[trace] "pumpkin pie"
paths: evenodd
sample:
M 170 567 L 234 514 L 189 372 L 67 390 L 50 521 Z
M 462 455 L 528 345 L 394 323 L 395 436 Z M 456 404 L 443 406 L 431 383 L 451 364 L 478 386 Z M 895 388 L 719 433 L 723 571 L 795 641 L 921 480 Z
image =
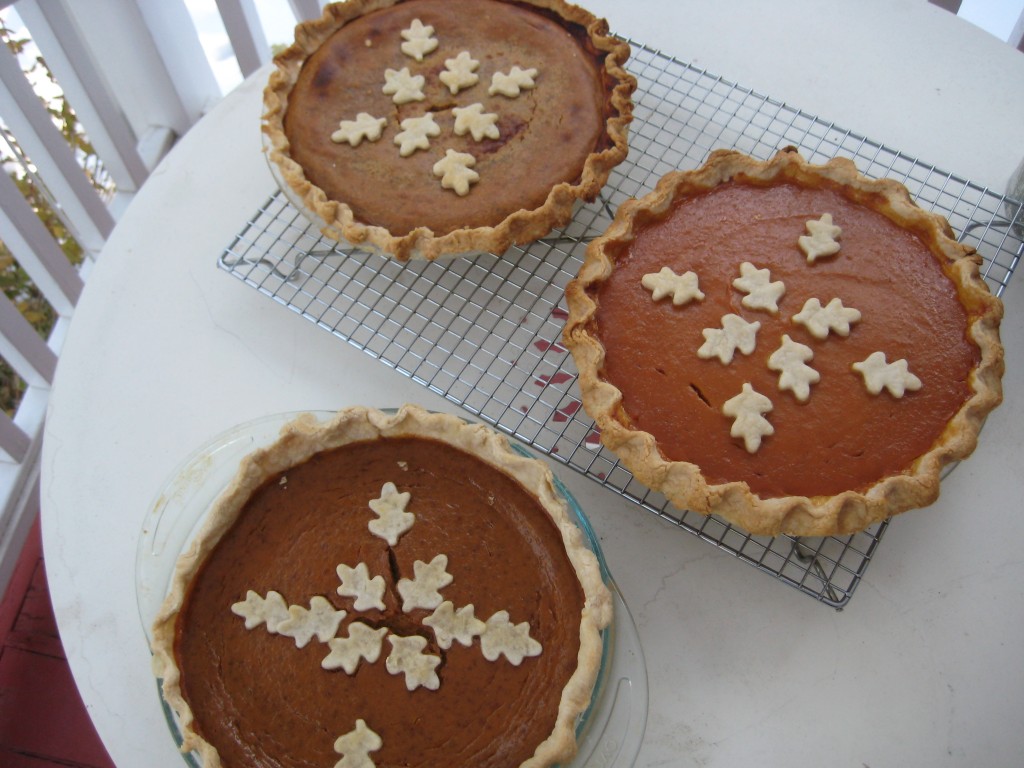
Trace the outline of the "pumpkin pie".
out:
M 904 510 L 928 505 L 937 498 L 942 468 L 971 454 L 986 415 L 1000 403 L 1003 356 L 998 330 L 1003 308 L 979 276 L 980 257 L 967 245 L 957 243 L 946 220 L 917 206 L 904 186 L 894 181 L 867 179 L 845 158 L 814 166 L 789 147 L 764 163 L 734 151 L 715 151 L 701 169 L 668 173 L 649 196 L 623 204 L 608 231 L 591 243 L 577 278 L 567 288 L 569 316 L 563 336 L 578 366 L 583 405 L 599 427 L 602 441 L 641 482 L 665 495 L 676 507 L 719 516 L 754 534 L 828 535 L 854 532 Z
M 569 221 L 577 201 L 594 199 L 614 166 L 625 158 L 635 79 L 623 70 L 630 46 L 608 35 L 607 23 L 578 7 L 556 0 L 505 2 L 498 0 L 356 0 L 328 5 L 321 18 L 298 25 L 294 44 L 275 58 L 276 67 L 265 90 L 263 128 L 272 166 L 286 192 L 334 238 L 402 260 L 487 251 L 501 253 L 513 243 L 526 243 Z
M 197 750 L 205 768 L 275 766 L 544 767 L 570 760 L 576 751 L 576 728 L 594 693 L 613 604 L 596 559 L 554 487 L 547 465 L 512 450 L 504 438 L 480 425 L 407 406 L 393 413 L 351 407 L 323 424 L 304 417 L 286 426 L 276 443 L 245 458 L 232 485 L 212 507 L 202 531 L 177 565 L 170 593 L 154 627 L 154 666 L 184 732 L 183 750 Z

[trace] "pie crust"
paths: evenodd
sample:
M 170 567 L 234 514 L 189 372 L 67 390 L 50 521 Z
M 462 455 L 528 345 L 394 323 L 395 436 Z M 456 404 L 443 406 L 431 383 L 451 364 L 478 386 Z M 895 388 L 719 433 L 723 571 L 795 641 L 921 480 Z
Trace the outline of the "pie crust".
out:
M 733 150 L 716 150 L 699 170 L 670 172 L 647 197 L 623 204 L 606 232 L 591 243 L 578 275 L 566 288 L 569 315 L 563 337 L 577 364 L 583 405 L 600 429 L 601 440 L 642 483 L 664 495 L 677 508 L 718 516 L 754 534 L 816 536 L 852 533 L 904 510 L 928 505 L 937 499 L 942 468 L 969 455 L 975 448 L 979 432 L 988 413 L 1000 403 L 1003 353 L 998 331 L 1003 304 L 993 296 L 979 274 L 980 257 L 971 247 L 957 242 L 946 219 L 919 207 L 902 184 L 892 180 L 873 180 L 861 175 L 851 161 L 839 158 L 820 165 L 810 164 L 791 146 L 764 163 Z M 606 378 L 606 351 L 598 321 L 601 286 L 614 280 L 618 261 L 625 258 L 645 227 L 669 217 L 679 204 L 734 184 L 765 188 L 787 184 L 811 190 L 831 190 L 854 204 L 874 211 L 915 235 L 938 262 L 966 315 L 965 344 L 974 346 L 977 363 L 966 378 L 966 398 L 945 425 L 936 424 L 937 436 L 930 448 L 906 465 L 860 485 L 824 495 L 754 493 L 747 482 L 730 479 L 710 481 L 696 462 L 668 459 L 653 434 L 637 427 L 623 403 L 623 392 Z M 884 285 L 884 275 L 864 275 L 864 280 L 873 280 Z M 757 251 L 742 256 L 756 262 Z
M 382 157 L 366 165 L 365 183 L 390 195 L 391 209 L 405 207 L 397 195 L 433 198 L 442 185 L 434 178 L 422 191 L 395 175 L 410 162 L 431 163 L 445 157 L 444 142 L 456 142 L 478 159 L 474 168 L 483 178 L 494 168 L 490 183 L 470 186 L 468 197 L 501 198 L 494 211 L 459 219 L 464 190 L 438 192 L 430 215 L 441 223 L 433 231 L 427 221 L 382 224 L 389 201 L 386 197 L 364 213 L 358 213 L 356 182 L 330 193 L 314 182 L 310 162 L 319 167 L 348 165 L 371 140 L 352 146 L 334 143 L 318 129 L 314 138 L 304 138 L 307 168 L 295 156 L 301 154 L 287 135 L 288 112 L 306 62 L 328 60 L 325 70 L 337 81 L 347 73 L 328 58 L 314 58 L 333 36 L 371 14 L 387 13 L 407 3 L 402 0 L 355 0 L 327 5 L 321 18 L 297 25 L 294 44 L 274 58 L 276 66 L 265 89 L 262 129 L 272 171 L 289 198 L 320 224 L 326 236 L 403 261 L 505 251 L 510 245 L 527 243 L 568 222 L 579 202 L 594 200 L 614 167 L 625 158 L 635 79 L 622 68 L 630 52 L 628 44 L 611 36 L 606 21 L 562 0 L 490 1 L 515 14 L 532 16 L 570 37 L 557 43 L 538 36 L 535 55 L 552 57 L 554 70 L 540 71 L 533 89 L 523 92 L 521 110 L 544 108 L 551 120 L 534 124 L 530 111 L 497 123 L 505 133 L 486 147 L 463 134 L 451 138 L 447 123 L 453 107 L 468 107 L 483 100 L 487 113 L 502 113 L 501 104 L 511 104 L 514 98 L 489 94 L 487 83 L 500 62 L 504 45 L 494 26 L 484 27 L 494 51 L 452 50 L 445 45 L 445 30 L 466 22 L 461 15 L 484 17 L 482 0 L 463 12 L 450 2 L 430 28 L 441 45 L 419 61 L 398 52 L 401 40 L 360 38 L 345 60 L 357 61 L 369 51 L 394 57 L 385 65 L 392 73 L 406 67 L 410 76 L 426 75 L 425 100 L 376 106 L 379 114 L 366 112 L 368 136 L 374 136 L 374 119 L 386 127 L 372 146 Z M 562 100 L 571 98 L 574 110 L 580 103 L 580 81 L 563 78 L 563 72 L 588 60 L 588 86 L 593 91 L 592 118 L 596 139 L 583 153 L 579 166 L 550 169 L 566 163 L 561 145 L 576 130 L 581 121 L 575 117 L 568 134 L 561 118 L 568 106 Z M 381 99 L 376 79 L 383 83 L 385 64 L 375 63 L 359 93 L 340 106 L 335 103 L 349 92 L 346 80 L 331 104 L 333 127 L 341 120 L 354 119 L 367 99 Z M 465 55 L 476 60 L 479 83 L 453 93 L 435 83 L 444 62 Z M 404 117 L 423 113 L 436 116 L 444 131 L 432 126 L 419 145 L 403 143 L 401 159 L 395 136 Z M 525 206 L 517 196 L 537 178 L 544 179 Z M 519 178 L 508 179 L 510 165 L 524 163 Z M 535 22 L 522 22 L 527 37 Z
M 563 688 L 550 734 L 538 744 L 532 756 L 520 764 L 525 768 L 542 768 L 570 760 L 576 751 L 576 728 L 578 720 L 590 704 L 602 660 L 603 648 L 602 630 L 609 626 L 612 616 L 612 600 L 601 574 L 599 563 L 554 487 L 552 474 L 544 463 L 513 451 L 504 437 L 482 425 L 469 424 L 452 415 L 430 412 L 409 404 L 392 413 L 359 407 L 346 408 L 322 423 L 308 413 L 283 427 L 276 442 L 243 458 L 235 479 L 212 506 L 198 535 L 177 562 L 168 595 L 153 625 L 153 671 L 162 681 L 162 694 L 178 717 L 183 738 L 182 752 L 197 751 L 205 768 L 222 766 L 220 753 L 194 729 L 195 714 L 185 697 L 176 652 L 181 630 L 178 623 L 193 583 L 222 538 L 232 528 L 248 501 L 267 481 L 282 476 L 282 483 L 311 457 L 340 447 L 393 439 L 423 438 L 443 443 L 500 471 L 536 499 L 552 521 L 580 585 L 583 606 L 579 619 L 579 648 L 574 670 Z M 426 694 L 420 706 L 429 706 L 431 691 L 419 690 L 415 694 Z M 312 674 L 343 674 L 339 671 Z

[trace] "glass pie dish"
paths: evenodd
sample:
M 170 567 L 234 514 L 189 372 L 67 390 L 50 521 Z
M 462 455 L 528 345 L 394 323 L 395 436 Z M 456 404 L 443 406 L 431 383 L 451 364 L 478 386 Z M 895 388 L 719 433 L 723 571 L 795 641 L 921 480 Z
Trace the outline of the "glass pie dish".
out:
M 148 640 L 152 640 L 152 625 L 168 591 L 177 559 L 197 534 L 212 503 L 232 480 L 242 457 L 276 440 L 281 428 L 301 414 L 296 412 L 271 415 L 249 421 L 219 434 L 191 453 L 174 469 L 148 509 L 139 538 L 136 561 L 136 586 L 139 615 Z M 603 648 L 601 665 L 590 706 L 579 718 L 576 727 L 578 756 L 565 767 L 632 766 L 642 742 L 648 703 L 646 669 L 636 627 L 612 578 L 593 529 L 577 501 L 556 476 L 554 485 L 599 563 L 603 579 L 614 600 L 614 620 L 602 633 Z M 176 716 L 161 698 L 169 729 L 178 747 L 183 743 Z M 513 451 L 528 458 L 536 458 L 527 448 L 510 440 Z M 187 765 L 201 766 L 197 754 L 182 753 Z M 332 412 L 313 412 L 319 422 L 328 419 Z

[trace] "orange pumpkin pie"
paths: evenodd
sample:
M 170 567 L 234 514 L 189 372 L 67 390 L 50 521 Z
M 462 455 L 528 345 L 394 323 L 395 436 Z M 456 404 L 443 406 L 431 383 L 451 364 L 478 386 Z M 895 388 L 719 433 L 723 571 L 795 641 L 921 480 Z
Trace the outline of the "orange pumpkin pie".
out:
M 324 224 L 326 234 L 403 260 L 482 251 L 503 252 L 510 244 L 528 242 L 567 222 L 578 200 L 594 200 L 612 168 L 626 156 L 626 132 L 635 80 L 621 68 L 629 53 L 628 45 L 609 36 L 606 22 L 560 0 L 505 2 L 498 0 L 354 0 L 327 6 L 322 18 L 297 26 L 294 44 L 275 59 L 277 67 L 266 88 L 264 126 L 270 157 L 287 192 Z
M 303 418 L 285 427 L 278 442 L 245 458 L 235 480 L 210 511 L 203 530 L 178 564 L 169 596 L 154 626 L 154 659 L 165 697 L 181 721 L 185 750 L 197 750 L 205 768 L 360 765 L 465 768 L 547 767 L 573 758 L 576 728 L 593 695 L 612 607 L 597 561 L 553 486 L 547 465 L 511 450 L 506 440 L 483 426 L 408 406 L 392 414 L 361 408 L 346 409 L 324 424 Z
M 755 534 L 821 535 L 853 532 L 900 511 L 929 504 L 937 497 L 941 468 L 972 453 L 984 417 L 1000 402 L 1003 355 L 997 332 L 1003 309 L 979 276 L 977 253 L 955 241 L 945 220 L 916 206 L 900 183 L 864 178 L 848 160 L 837 159 L 820 166 L 807 163 L 795 150 L 784 150 L 765 163 L 731 151 L 716 151 L 702 169 L 668 174 L 648 197 L 623 205 L 608 231 L 590 245 L 579 275 L 566 289 L 570 316 L 563 336 L 578 365 L 584 407 L 599 425 L 602 440 L 640 480 L 683 509 L 716 514 Z

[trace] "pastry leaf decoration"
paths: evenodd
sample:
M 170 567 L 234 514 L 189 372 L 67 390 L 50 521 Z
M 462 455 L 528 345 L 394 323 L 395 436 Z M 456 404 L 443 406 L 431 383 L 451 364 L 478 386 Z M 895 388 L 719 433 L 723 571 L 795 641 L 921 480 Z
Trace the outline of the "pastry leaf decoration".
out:
M 422 89 L 425 84 L 425 77 L 421 75 L 412 75 L 407 67 L 397 70 L 386 68 L 385 73 L 385 84 L 382 89 L 383 93 L 392 96 L 393 103 L 400 105 L 425 99 L 425 95 Z
M 844 307 L 843 302 L 837 297 L 832 299 L 823 307 L 818 299 L 812 297 L 806 301 L 800 312 L 792 317 L 793 321 L 803 325 L 811 335 L 818 339 L 824 339 L 832 332 L 840 336 L 845 337 L 849 335 L 852 324 L 861 320 L 861 313 L 858 309 Z
M 476 73 L 480 62 L 472 58 L 468 51 L 462 51 L 454 58 L 445 60 L 445 70 L 438 75 L 443 84 L 447 86 L 451 94 L 455 95 L 461 90 L 471 87 L 479 82 L 479 77 Z
M 769 369 L 780 373 L 778 385 L 781 390 L 790 390 L 800 402 L 806 402 L 810 395 L 810 385 L 820 381 L 820 374 L 806 363 L 814 357 L 810 347 L 792 340 L 789 335 L 783 334 L 781 346 L 770 355 L 767 364 Z
M 446 149 L 446 156 L 433 165 L 433 174 L 440 178 L 442 186 L 446 189 L 451 189 L 461 196 L 468 194 L 471 185 L 479 181 L 479 174 L 471 169 L 477 161 L 471 154 L 458 152 L 452 149 Z
M 879 395 L 884 388 L 894 397 L 901 398 L 905 395 L 906 391 L 916 391 L 922 387 L 922 382 L 918 377 L 909 371 L 908 362 L 904 359 L 899 359 L 891 363 L 887 362 L 885 353 L 876 350 L 863 361 L 852 363 L 851 368 L 863 377 L 866 389 L 873 395 Z
M 722 317 L 721 321 L 722 327 L 718 329 L 708 328 L 702 331 L 705 338 L 704 344 L 699 348 L 697 353 L 700 358 L 705 359 L 716 357 L 724 364 L 730 364 L 737 350 L 748 356 L 756 347 L 756 335 L 761 326 L 759 321 L 749 322 L 738 315 L 730 313 Z
M 749 309 L 763 310 L 773 313 L 778 313 L 778 303 L 786 289 L 782 281 L 771 281 L 769 269 L 759 269 L 749 262 L 740 263 L 741 276 L 733 281 L 733 286 L 746 294 L 740 302 Z
M 677 274 L 670 268 L 665 265 L 659 272 L 645 274 L 641 280 L 641 286 L 652 293 L 652 301 L 656 302 L 671 295 L 673 305 L 682 306 L 694 300 L 702 300 L 706 297 L 700 290 L 696 273 L 688 271 L 681 275 Z
M 421 686 L 435 691 L 440 685 L 440 680 L 435 670 L 441 661 L 440 657 L 424 653 L 428 640 L 420 635 L 404 636 L 389 634 L 387 638 L 393 649 L 385 660 L 387 672 L 396 675 L 404 675 L 407 690 L 412 691 Z
M 448 556 L 440 553 L 428 563 L 416 559 L 413 564 L 414 578 L 399 578 L 394 587 L 403 599 L 403 612 L 421 615 L 422 634 L 396 634 L 387 626 L 374 627 L 359 619 L 348 622 L 344 636 L 337 636 L 342 622 L 349 612 L 337 608 L 323 596 L 312 596 L 308 606 L 288 605 L 281 593 L 271 590 L 264 597 L 249 589 L 244 599 L 229 606 L 232 613 L 244 619 L 247 631 L 263 625 L 269 633 L 291 637 L 300 649 L 315 638 L 330 649 L 319 665 L 328 672 L 340 670 L 353 676 L 361 663 L 377 664 L 384 651 L 385 638 L 391 647 L 383 663 L 390 674 L 403 676 L 406 690 L 437 690 L 442 682 L 436 671 L 443 658 L 427 652 L 429 628 L 433 633 L 437 648 L 447 652 L 456 643 L 470 648 L 478 637 L 480 651 L 487 661 L 496 661 L 502 656 L 516 666 L 542 652 L 542 645 L 530 635 L 529 622 L 514 624 L 505 610 L 498 611 L 485 622 L 476 618 L 473 604 L 457 607 L 439 593 L 455 579 L 447 570 Z M 400 492 L 393 482 L 384 483 L 380 497 L 369 502 L 369 508 L 378 515 L 368 526 L 392 546 L 415 522 L 415 514 L 404 511 L 411 499 L 411 492 Z M 383 611 L 386 585 L 383 575 L 371 576 L 366 562 L 360 562 L 354 567 L 341 563 L 335 568 L 342 585 L 336 588 L 340 596 L 353 599 L 354 611 Z M 338 738 L 334 748 L 342 757 L 335 768 L 371 768 L 374 764 L 367 754 L 382 747 L 381 739 L 359 719 L 354 730 Z
M 442 130 L 436 123 L 432 114 L 428 112 L 422 116 L 403 119 L 400 124 L 402 129 L 394 138 L 394 143 L 399 146 L 399 155 L 405 158 L 418 150 L 427 150 L 430 145 L 429 138 L 439 136 Z
M 371 609 L 384 610 L 385 605 L 382 599 L 386 588 L 383 576 L 379 575 L 370 578 L 367 565 L 364 561 L 352 568 L 344 564 L 339 564 L 336 569 L 341 584 L 337 589 L 337 593 L 342 596 L 355 598 L 354 606 L 355 610 L 362 611 Z
M 385 68 L 382 92 L 392 97 L 392 103 L 399 106 L 426 100 L 427 75 L 437 78 L 452 96 L 478 85 L 480 61 L 473 58 L 469 51 L 463 50 L 453 57 L 444 60 L 444 69 L 439 72 L 433 67 L 420 68 L 425 74 L 414 74 L 407 65 L 398 69 Z M 479 173 L 473 169 L 478 160 L 471 154 L 446 147 L 445 155 L 431 166 L 434 177 L 440 180 L 441 187 L 461 197 L 469 194 L 472 186 L 479 181 Z M 438 114 L 450 110 L 454 119 L 453 134 L 459 137 L 469 135 L 476 142 L 500 139 L 499 114 L 486 111 L 482 102 L 465 106 L 437 107 Z M 399 122 L 400 130 L 394 138 L 400 157 L 410 157 L 418 151 L 430 150 L 430 139 L 441 135 L 441 129 L 434 120 L 432 110 L 422 115 L 407 118 Z M 340 120 L 339 128 L 330 135 L 331 142 L 357 147 L 364 141 L 374 142 L 380 139 L 388 122 L 387 118 L 377 118 L 367 112 L 359 112 L 354 120 Z M 440 45 L 433 26 L 416 17 L 400 34 L 402 41 L 399 46 L 402 53 L 419 64 Z M 494 72 L 486 95 L 515 99 L 524 91 L 535 89 L 538 70 L 513 65 L 508 72 Z
M 422 61 L 425 55 L 434 51 L 438 46 L 438 41 L 434 36 L 434 27 L 430 25 L 424 25 L 419 18 L 413 20 L 410 27 L 400 33 L 404 41 L 400 46 L 401 52 L 417 61 Z
M 432 628 L 438 645 L 443 649 L 449 649 L 455 640 L 464 646 L 470 646 L 474 637 L 480 636 L 488 626 L 484 622 L 476 618 L 474 614 L 474 606 L 470 604 L 456 610 L 452 602 L 445 600 L 437 607 L 432 614 L 423 620 L 423 624 Z
M 406 512 L 405 508 L 411 497 L 410 492 L 399 493 L 394 483 L 388 481 L 382 488 L 380 497 L 369 502 L 370 509 L 377 515 L 377 519 L 368 522 L 368 529 L 375 535 L 386 540 L 390 546 L 395 546 L 400 536 L 409 530 L 413 526 L 415 519 L 415 514 Z
M 250 630 L 262 624 L 266 626 L 267 631 L 273 634 L 277 634 L 279 625 L 290 618 L 287 604 L 281 594 L 275 591 L 269 591 L 264 598 L 254 591 L 248 590 L 245 600 L 232 604 L 231 612 L 245 619 L 245 627 Z
M 733 438 L 743 438 L 744 446 L 748 453 L 755 453 L 759 449 L 763 437 L 774 434 L 774 428 L 763 415 L 774 409 L 770 399 L 754 390 L 751 384 L 745 382 L 740 393 L 724 403 L 722 410 L 725 415 L 734 419 L 730 434 Z
M 353 730 L 337 738 L 334 745 L 335 753 L 342 755 L 342 759 L 335 763 L 335 768 L 374 768 L 375 764 L 370 758 L 368 753 L 379 750 L 383 746 L 383 742 L 380 736 L 370 729 L 362 719 L 357 719 Z
M 439 590 L 451 583 L 454 579 L 447 571 L 448 557 L 443 554 L 438 554 L 428 563 L 418 560 L 414 561 L 414 579 L 403 578 L 398 581 L 396 588 L 403 599 L 402 610 L 407 613 L 418 608 L 432 610 L 438 607 L 443 600 Z
M 303 649 L 315 635 L 320 642 L 324 643 L 334 637 L 342 620 L 347 612 L 343 610 L 338 610 L 324 597 L 318 595 L 311 598 L 309 609 L 299 605 L 288 606 L 289 618 L 279 623 L 276 632 L 293 638 L 297 647 Z
M 383 129 L 387 122 L 387 118 L 375 118 L 367 112 L 359 112 L 354 120 L 340 120 L 339 128 L 331 136 L 331 140 L 336 143 L 342 143 L 347 142 L 351 147 L 356 147 L 365 139 L 372 142 L 380 139 Z
M 840 244 L 836 241 L 842 231 L 840 227 L 833 224 L 831 213 L 825 213 L 817 220 L 807 221 L 805 226 L 809 234 L 798 237 L 798 245 L 807 257 L 808 264 L 813 264 L 819 258 L 835 255 L 840 249 Z
M 541 654 L 541 645 L 529 635 L 529 624 L 525 622 L 516 625 L 511 622 L 507 611 L 502 610 L 497 612 L 486 621 L 485 629 L 480 638 L 482 654 L 489 661 L 496 661 L 502 654 L 515 666 L 521 664 L 524 658 Z
M 343 669 L 349 675 L 354 674 L 361 659 L 373 664 L 379 659 L 384 636 L 388 633 L 387 627 L 372 628 L 362 622 L 354 621 L 348 625 L 348 636 L 343 638 L 334 637 L 326 641 L 331 651 L 321 662 L 321 667 L 327 670 Z
M 778 388 L 790 391 L 801 404 L 810 400 L 812 386 L 821 380 L 821 374 L 810 365 L 815 351 L 783 333 L 780 346 L 766 358 L 767 368 L 778 373 Z M 753 453 L 760 449 L 762 438 L 774 433 L 774 428 L 764 416 L 773 409 L 771 400 L 744 382 L 742 392 L 725 403 L 722 412 L 734 419 L 730 435 L 742 439 L 746 450 Z M 696 351 L 701 360 L 716 358 L 723 364 L 731 364 L 737 351 L 745 355 L 754 353 L 760 322 L 747 320 L 733 312 L 721 318 L 721 328 L 703 328 L 704 343 Z M 830 336 L 849 337 L 853 325 L 861 321 L 862 315 L 858 309 L 845 306 L 841 298 L 833 296 L 824 307 L 818 298 L 811 296 L 791 319 L 794 324 L 801 326 L 815 339 L 822 341 Z M 878 351 L 851 365 L 852 372 L 862 375 L 865 387 L 870 394 L 877 395 L 884 389 L 897 399 L 924 386 L 910 370 L 906 359 L 888 363 L 884 352 Z M 769 268 L 760 269 L 747 260 L 739 264 L 740 276 L 732 281 L 732 288 L 744 294 L 740 302 L 744 308 L 777 314 L 787 286 L 781 281 L 772 281 Z M 645 274 L 640 282 L 655 302 L 670 296 L 677 307 L 705 297 L 698 287 L 697 275 L 689 271 L 680 276 L 665 265 L 659 272 Z M 842 229 L 834 223 L 831 213 L 824 213 L 818 219 L 804 222 L 808 234 L 797 237 L 797 246 L 811 266 L 817 259 L 839 253 Z
M 499 129 L 497 125 L 498 115 L 494 113 L 484 113 L 482 104 L 478 102 L 463 108 L 454 107 L 452 111 L 455 118 L 454 133 L 459 136 L 470 134 L 475 141 L 481 141 L 485 139 L 498 139 L 500 135 Z
M 535 86 L 535 82 L 538 72 L 536 68 L 523 69 L 518 66 L 513 66 L 508 73 L 496 72 L 492 75 L 491 84 L 488 91 L 488 95 L 500 95 L 510 98 L 515 98 L 519 96 L 522 90 L 532 90 Z

